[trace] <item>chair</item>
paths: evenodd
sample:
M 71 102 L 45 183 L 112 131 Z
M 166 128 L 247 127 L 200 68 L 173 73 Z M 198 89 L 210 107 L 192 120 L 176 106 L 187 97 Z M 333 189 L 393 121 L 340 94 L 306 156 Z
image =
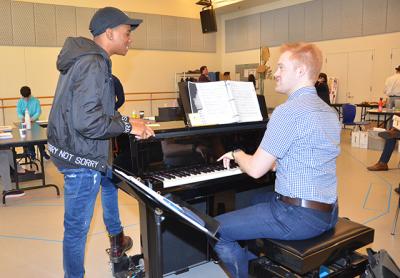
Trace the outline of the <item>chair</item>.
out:
M 22 153 L 16 153 L 16 157 L 15 158 L 20 165 L 29 165 L 30 169 L 33 169 L 34 166 L 38 172 L 39 168 L 39 167 L 37 163 L 39 161 L 36 156 L 36 151 L 33 153 L 29 151 L 25 146 Z
M 301 240 L 289 240 L 259 239 L 247 241 L 247 247 L 252 253 L 261 257 L 251 261 L 249 268 L 249 277 L 253 278 L 270 277 L 326 277 L 320 276 L 322 268 L 329 269 L 330 274 L 329 277 L 353 277 L 363 274 L 368 261 L 366 257 L 356 252 L 355 250 L 373 242 L 374 234 L 374 230 L 361 224 L 356 223 L 344 218 L 339 218 L 335 228 L 311 239 Z
M 395 232 L 398 218 L 400 209 L 400 182 L 399 185 L 395 190 L 395 194 L 396 192 L 398 196 L 399 196 L 397 209 L 395 215 L 394 222 L 393 220 L 392 230 L 391 234 L 394 235 L 395 235 Z
M 345 129 L 346 125 L 357 127 L 357 125 L 360 129 L 361 131 L 361 127 L 369 124 L 369 122 L 354 122 L 354 121 L 356 114 L 356 106 L 352 104 L 348 104 L 348 103 L 342 105 L 342 114 L 343 116 L 342 123 Z

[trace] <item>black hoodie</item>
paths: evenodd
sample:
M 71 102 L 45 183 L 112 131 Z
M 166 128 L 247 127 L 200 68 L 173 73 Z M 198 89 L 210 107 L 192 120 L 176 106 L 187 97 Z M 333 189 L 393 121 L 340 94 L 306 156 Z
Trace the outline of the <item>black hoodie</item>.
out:
M 111 61 L 105 51 L 93 41 L 85 38 L 67 38 L 57 60 L 57 68 L 60 72 L 54 100 L 50 113 L 47 131 L 48 139 L 48 148 L 54 162 L 59 169 L 66 168 L 89 168 L 104 172 L 109 158 L 109 139 L 123 133 L 130 133 L 132 128 L 127 117 L 122 116 L 114 110 L 115 104 L 115 99 L 113 83 L 111 76 Z

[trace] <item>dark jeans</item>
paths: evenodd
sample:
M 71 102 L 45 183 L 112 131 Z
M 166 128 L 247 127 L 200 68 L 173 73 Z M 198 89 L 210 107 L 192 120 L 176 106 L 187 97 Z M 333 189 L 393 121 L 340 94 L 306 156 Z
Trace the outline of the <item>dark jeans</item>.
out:
M 24 148 L 27 148 L 24 151 L 32 158 L 36 158 L 36 154 L 35 147 L 36 146 L 32 145 Z M 38 147 L 40 152 L 43 157 L 45 153 L 45 145 L 43 144 L 39 144 Z
M 380 158 L 379 161 L 384 163 L 388 163 L 390 160 L 392 154 L 395 148 L 396 142 L 397 139 L 393 138 L 391 139 L 386 139 L 385 142 L 384 148 Z
M 289 240 L 298 240 L 310 238 L 317 236 L 334 227 L 337 221 L 338 215 L 338 210 L 337 205 L 331 213 L 327 213 L 311 209 L 289 205 L 277 199 L 278 195 L 274 192 L 269 192 L 258 196 L 253 205 L 249 207 L 217 216 L 216 218 L 221 224 L 219 232 L 220 240 L 215 244 L 214 249 L 226 267 L 231 277 L 240 278 L 244 278 L 248 277 L 248 261 L 256 257 L 255 255 L 239 245 L 237 240 L 248 240 L 260 238 L 267 238 Z

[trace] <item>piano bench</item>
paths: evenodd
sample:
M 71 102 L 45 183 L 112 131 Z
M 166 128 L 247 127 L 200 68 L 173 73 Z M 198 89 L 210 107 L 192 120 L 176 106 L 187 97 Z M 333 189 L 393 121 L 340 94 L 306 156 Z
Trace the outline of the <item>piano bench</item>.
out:
M 264 256 L 251 261 L 249 269 L 249 277 L 255 278 L 262 277 L 301 277 L 304 275 L 308 277 L 320 277 L 319 272 L 323 269 L 326 273 L 338 271 L 346 272 L 345 277 L 353 277 L 364 272 L 367 261 L 366 257 L 358 254 L 355 250 L 373 242 L 374 234 L 374 230 L 361 224 L 356 223 L 344 218 L 339 218 L 338 222 L 332 230 L 328 231 L 317 237 L 305 240 L 293 240 L 287 241 L 283 240 L 259 239 L 247 241 L 248 249 L 258 256 Z M 321 277 L 330 277 L 326 274 Z M 282 276 L 278 275 L 282 272 Z

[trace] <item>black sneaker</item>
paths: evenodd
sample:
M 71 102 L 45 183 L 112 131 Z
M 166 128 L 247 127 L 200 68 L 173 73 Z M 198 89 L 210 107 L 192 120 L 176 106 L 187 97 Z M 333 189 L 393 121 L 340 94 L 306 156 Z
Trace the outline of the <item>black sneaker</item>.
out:
M 51 159 L 50 158 L 49 154 L 45 151 L 43 153 L 43 158 L 47 160 Z
M 17 189 L 13 190 L 5 191 L 3 191 L 3 195 L 7 195 L 4 197 L 8 198 L 12 198 L 21 197 L 25 195 L 25 192 L 21 190 Z

